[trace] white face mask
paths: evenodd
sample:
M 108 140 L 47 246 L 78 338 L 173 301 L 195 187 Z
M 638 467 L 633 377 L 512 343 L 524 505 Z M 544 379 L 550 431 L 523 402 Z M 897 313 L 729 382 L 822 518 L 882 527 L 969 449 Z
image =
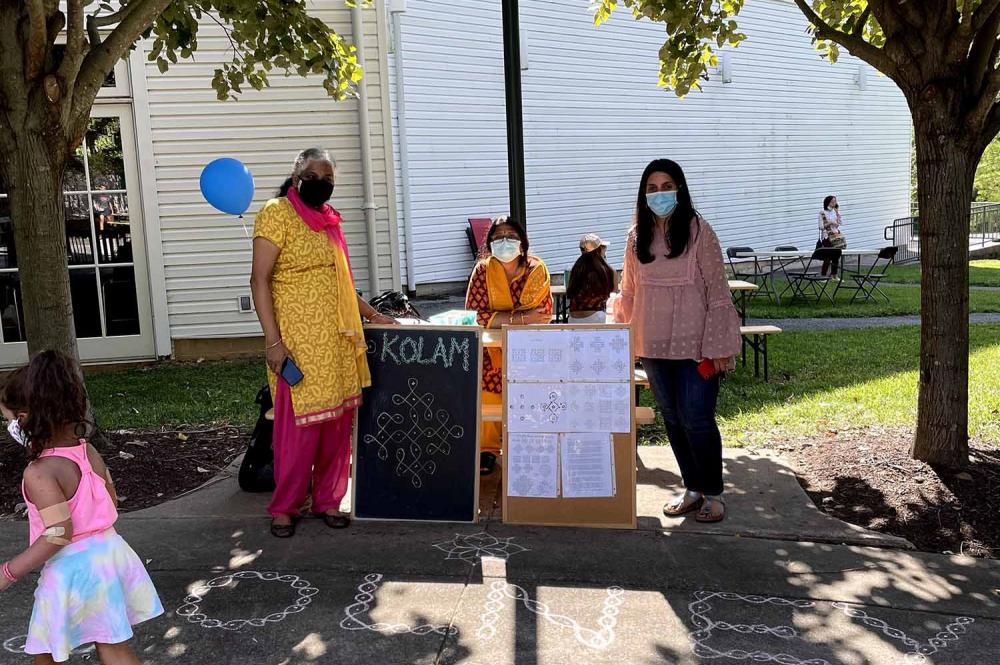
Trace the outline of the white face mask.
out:
M 490 248 L 492 255 L 502 262 L 507 263 L 512 261 L 519 257 L 521 252 L 521 241 L 510 238 L 501 238 L 492 242 Z
M 8 432 L 13 439 L 22 446 L 27 446 L 27 440 L 18 420 L 14 419 L 8 425 Z

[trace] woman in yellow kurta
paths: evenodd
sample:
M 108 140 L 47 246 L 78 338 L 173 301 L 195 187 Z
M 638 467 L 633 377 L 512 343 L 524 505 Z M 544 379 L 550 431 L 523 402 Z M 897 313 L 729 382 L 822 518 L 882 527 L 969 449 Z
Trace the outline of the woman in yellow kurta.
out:
M 391 323 L 392 319 L 382 316 L 356 295 L 339 213 L 327 204 L 334 187 L 334 165 L 325 150 L 308 149 L 297 157 L 292 176 L 279 191 L 279 197 L 266 203 L 255 219 L 253 263 L 251 283 L 257 313 L 264 331 L 271 392 L 274 397 L 275 424 L 273 441 L 276 488 L 268 509 L 272 517 L 271 532 L 278 537 L 292 537 L 296 520 L 311 488 L 313 512 L 322 517 L 330 528 L 346 528 L 350 520 L 338 510 L 347 489 L 354 409 L 360 404 L 362 389 L 370 384 L 361 319 L 362 312 L 372 322 Z M 280 376 L 285 360 L 291 358 L 304 377 L 292 387 Z
M 528 254 L 529 242 L 524 227 L 516 220 L 509 217 L 498 217 L 491 223 L 486 240 L 486 255 L 474 268 L 467 291 L 466 308 L 477 310 L 477 322 L 484 327 L 498 329 L 507 325 L 525 325 L 551 322 L 553 308 L 550 278 L 546 265 L 538 258 Z M 483 405 L 502 403 L 502 356 L 499 349 L 487 349 L 484 353 L 482 391 Z M 501 447 L 501 427 L 497 423 L 483 421 L 481 425 L 481 474 L 490 474 L 496 463 L 496 456 Z

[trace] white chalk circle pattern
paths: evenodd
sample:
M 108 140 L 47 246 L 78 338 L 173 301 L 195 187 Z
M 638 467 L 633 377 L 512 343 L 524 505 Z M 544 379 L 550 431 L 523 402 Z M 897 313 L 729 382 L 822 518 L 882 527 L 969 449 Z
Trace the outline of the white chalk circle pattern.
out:
M 462 560 L 474 565 L 485 556 L 506 560 L 512 555 L 531 550 L 529 548 L 513 543 L 513 537 L 503 538 L 497 538 L 486 532 L 480 532 L 470 535 L 456 534 L 452 540 L 434 544 L 433 547 L 447 554 L 445 560 Z
M 787 606 L 797 609 L 806 609 L 815 607 L 815 602 L 804 600 L 791 600 L 778 597 L 770 597 L 722 592 L 699 591 L 695 594 L 695 600 L 688 605 L 691 623 L 698 629 L 690 633 L 693 651 L 699 658 L 706 659 L 724 658 L 757 662 L 774 662 L 780 665 L 831 665 L 827 660 L 818 658 L 804 660 L 787 653 L 769 653 L 761 650 L 751 651 L 736 649 L 720 651 L 705 643 L 712 638 L 714 631 L 731 631 L 746 635 L 768 635 L 787 640 L 800 637 L 799 631 L 790 626 L 769 626 L 762 624 L 734 624 L 722 621 L 715 621 L 707 615 L 713 609 L 710 601 L 717 598 L 728 601 L 739 601 L 756 605 L 766 605 Z
M 280 622 L 292 614 L 300 613 L 308 607 L 319 590 L 307 581 L 297 576 L 275 572 L 240 571 L 215 578 L 195 588 L 185 599 L 183 604 L 177 609 L 176 614 L 186 618 L 191 623 L 200 625 L 204 628 L 238 631 L 246 627 L 260 628 L 267 624 Z M 209 592 L 213 589 L 231 585 L 238 580 L 256 580 L 286 584 L 298 593 L 298 597 L 294 603 L 277 612 L 273 612 L 263 617 L 253 617 L 246 619 L 235 619 L 223 621 L 208 616 L 201 611 L 200 605 Z
M 885 635 L 902 643 L 912 651 L 900 659 L 906 663 L 917 663 L 928 662 L 927 657 L 936 653 L 940 650 L 959 640 L 960 636 L 967 632 L 967 627 L 976 621 L 971 617 L 957 617 L 940 632 L 926 642 L 922 643 L 910 637 L 903 631 L 890 625 L 885 621 L 868 615 L 865 611 L 842 602 L 834 602 L 833 606 L 843 611 L 845 615 L 853 619 L 859 619 L 865 626 L 878 629 Z
M 620 606 L 623 602 L 624 589 L 615 585 L 608 588 L 601 615 L 598 620 L 599 630 L 584 627 L 572 618 L 552 612 L 547 604 L 531 599 L 528 593 L 520 586 L 501 580 L 494 580 L 491 585 L 491 589 L 487 596 L 477 635 L 482 641 L 492 640 L 496 635 L 504 597 L 523 604 L 526 609 L 542 618 L 547 622 L 573 631 L 576 640 L 588 648 L 599 650 L 609 647 L 614 641 Z
M 394 394 L 391 398 L 392 405 L 402 407 L 403 413 L 386 411 L 376 415 L 377 432 L 363 435 L 363 444 L 377 446 L 376 456 L 383 461 L 387 461 L 391 454 L 395 462 L 395 474 L 399 477 L 409 477 L 414 488 L 422 488 L 425 476 L 433 476 L 438 468 L 434 456 L 449 456 L 452 450 L 451 442 L 463 438 L 465 433 L 463 426 L 452 424 L 452 414 L 445 409 L 434 409 L 434 395 L 430 392 L 420 394 L 418 380 L 411 377 L 408 381 L 408 392 Z
M 383 575 L 376 573 L 371 573 L 366 576 L 363 583 L 358 586 L 354 603 L 345 608 L 344 612 L 345 616 L 340 623 L 340 627 L 345 630 L 354 631 L 365 630 L 387 635 L 398 635 L 402 634 L 423 635 L 435 634 L 443 636 L 452 636 L 458 633 L 457 627 L 446 625 L 438 625 L 424 624 L 416 626 L 410 626 L 402 623 L 370 622 L 365 617 L 370 610 L 376 594 L 383 580 Z

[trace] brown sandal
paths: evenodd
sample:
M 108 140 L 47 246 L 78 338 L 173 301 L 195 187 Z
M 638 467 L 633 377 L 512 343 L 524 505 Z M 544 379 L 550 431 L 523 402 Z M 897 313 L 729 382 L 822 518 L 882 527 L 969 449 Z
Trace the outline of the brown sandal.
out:
M 697 510 L 702 506 L 704 500 L 702 496 L 690 501 L 687 492 L 670 503 L 666 504 L 663 509 L 663 514 L 668 517 L 679 517 Z
M 327 527 L 334 529 L 340 529 L 347 528 L 350 524 L 351 520 L 348 516 L 343 514 L 333 515 L 323 513 L 315 515 L 322 519 Z
M 706 497 L 699 511 L 695 517 L 695 520 L 700 523 L 715 523 L 723 521 L 726 516 L 726 505 L 724 500 L 719 497 Z M 713 509 L 715 503 L 721 507 L 721 511 L 717 512 Z
M 298 520 L 293 516 L 290 524 L 275 524 L 273 519 L 270 526 L 270 532 L 274 537 L 283 539 L 290 538 L 295 534 L 297 523 Z

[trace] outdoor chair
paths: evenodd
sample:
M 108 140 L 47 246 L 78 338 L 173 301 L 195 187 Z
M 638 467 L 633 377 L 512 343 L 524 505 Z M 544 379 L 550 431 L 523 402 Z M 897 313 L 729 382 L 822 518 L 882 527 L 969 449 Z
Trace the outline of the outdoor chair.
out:
M 474 260 L 478 260 L 484 254 L 487 234 L 492 221 L 490 218 L 468 218 L 468 226 L 466 232 Z
M 793 267 L 797 269 L 804 267 L 804 261 L 801 259 L 793 259 L 785 261 L 779 261 L 780 268 L 774 272 L 782 271 L 781 272 Z M 799 252 L 798 246 L 786 245 L 775 246 L 774 251 L 778 252 L 791 251 Z M 772 275 L 772 282 L 774 279 L 774 275 Z
M 771 301 L 771 283 L 772 273 L 770 269 L 763 267 L 757 257 L 739 259 L 736 254 L 745 253 L 752 253 L 756 250 L 751 247 L 728 247 L 725 252 L 733 275 L 733 279 L 747 281 L 758 285 L 759 289 L 748 297 L 764 295 Z
M 843 281 L 839 283 L 834 293 L 834 298 L 840 289 L 856 291 L 850 300 L 852 304 L 860 295 L 865 302 L 879 295 L 889 304 L 890 300 L 886 293 L 879 288 L 880 281 L 888 275 L 888 269 L 892 264 L 899 249 L 897 246 L 889 246 L 880 250 L 875 260 L 867 271 L 848 271 L 841 277 L 846 277 L 853 281 L 855 285 L 850 285 Z
M 836 279 L 831 275 L 822 275 L 818 270 L 814 270 L 814 266 L 820 266 L 826 261 L 830 261 L 832 265 L 838 265 L 842 256 L 842 250 L 833 248 L 820 248 L 815 250 L 805 264 L 804 269 L 797 271 L 785 271 L 790 283 L 782 292 L 782 297 L 787 291 L 792 290 L 792 300 L 801 299 L 808 301 L 820 302 L 825 295 L 833 303 L 833 295 L 827 293 L 829 286 Z

